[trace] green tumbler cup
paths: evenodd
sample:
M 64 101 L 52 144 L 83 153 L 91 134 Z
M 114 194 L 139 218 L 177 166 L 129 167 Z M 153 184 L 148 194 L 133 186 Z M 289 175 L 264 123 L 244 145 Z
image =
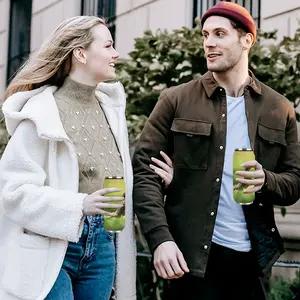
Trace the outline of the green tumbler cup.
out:
M 116 216 L 113 217 L 109 216 L 104 216 L 104 227 L 107 231 L 112 232 L 118 232 L 122 231 L 125 226 L 125 203 L 122 208 L 116 209 L 105 209 L 106 211 L 111 212 L 116 212 Z M 126 192 L 125 182 L 123 177 L 119 177 L 113 176 L 111 177 L 106 177 L 104 181 L 104 188 L 119 188 L 121 191 L 109 193 L 105 194 L 105 196 L 125 197 L 125 190 Z M 112 202 L 108 202 L 106 203 L 118 204 L 123 203 L 120 201 L 121 202 L 117 201 Z

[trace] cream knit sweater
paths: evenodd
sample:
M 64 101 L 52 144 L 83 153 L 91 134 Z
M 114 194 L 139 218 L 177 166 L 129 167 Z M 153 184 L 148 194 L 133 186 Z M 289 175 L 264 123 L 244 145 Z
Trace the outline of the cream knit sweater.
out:
M 95 96 L 95 87 L 85 85 L 74 81 L 67 77 L 63 85 L 54 95 L 59 111 L 63 126 L 68 136 L 75 146 L 78 158 L 79 170 L 79 192 L 90 194 L 103 187 L 104 178 L 107 176 L 122 176 L 124 175 L 121 157 L 109 125 L 104 113 Z

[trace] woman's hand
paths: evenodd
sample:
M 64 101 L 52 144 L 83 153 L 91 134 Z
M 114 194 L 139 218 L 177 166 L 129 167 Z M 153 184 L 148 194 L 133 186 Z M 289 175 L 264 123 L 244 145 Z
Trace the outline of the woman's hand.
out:
M 83 213 L 88 216 L 97 215 L 116 216 L 116 212 L 108 212 L 104 210 L 106 209 L 115 209 L 117 212 L 117 209 L 122 208 L 124 205 L 124 197 L 119 197 L 103 196 L 106 194 L 114 192 L 118 192 L 121 190 L 117 188 L 104 188 L 106 189 L 101 189 L 91 194 L 86 196 L 84 200 L 83 209 Z M 121 204 L 117 204 L 107 203 L 108 202 L 114 202 L 116 201 L 122 201 L 122 203 Z
M 160 153 L 163 158 L 165 162 L 153 157 L 151 158 L 152 162 L 156 164 L 156 165 L 151 164 L 149 165 L 152 170 L 159 175 L 165 184 L 166 187 L 170 184 L 173 179 L 173 165 L 172 161 L 167 154 L 162 151 L 160 151 Z

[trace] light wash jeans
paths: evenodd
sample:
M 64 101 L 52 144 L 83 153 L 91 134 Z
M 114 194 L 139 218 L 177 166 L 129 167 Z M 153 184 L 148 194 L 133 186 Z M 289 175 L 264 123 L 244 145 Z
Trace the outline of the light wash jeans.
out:
M 78 243 L 69 243 L 64 261 L 58 277 L 53 287 L 45 300 L 109 300 L 112 289 L 114 280 L 115 268 L 115 257 L 114 234 L 108 232 L 103 228 L 103 216 L 87 217 L 85 221 L 82 235 Z

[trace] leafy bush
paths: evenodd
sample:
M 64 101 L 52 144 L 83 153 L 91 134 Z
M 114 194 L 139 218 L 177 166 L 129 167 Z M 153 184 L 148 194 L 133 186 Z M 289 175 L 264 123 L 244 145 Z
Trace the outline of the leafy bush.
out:
M 200 27 L 196 26 L 192 29 L 184 27 L 170 32 L 158 30 L 155 34 L 151 31 L 146 31 L 143 37 L 135 39 L 135 49 L 129 53 L 130 59 L 120 61 L 118 67 L 120 71 L 119 78 L 124 85 L 127 96 L 127 117 L 131 144 L 136 142 L 145 123 L 163 89 L 189 81 L 204 74 L 207 70 L 203 47 L 203 39 Z M 250 52 L 250 61 L 249 68 L 254 71 L 257 78 L 288 98 L 297 108 L 300 98 L 300 27 L 294 37 L 286 37 L 281 41 L 275 43 L 276 32 L 260 32 L 258 41 Z
M 271 284 L 271 288 L 269 294 L 268 300 L 285 300 L 300 299 L 300 294 L 299 296 L 300 288 L 300 271 L 296 271 L 296 278 L 292 280 L 281 278 L 283 277 L 276 277 L 274 281 Z

